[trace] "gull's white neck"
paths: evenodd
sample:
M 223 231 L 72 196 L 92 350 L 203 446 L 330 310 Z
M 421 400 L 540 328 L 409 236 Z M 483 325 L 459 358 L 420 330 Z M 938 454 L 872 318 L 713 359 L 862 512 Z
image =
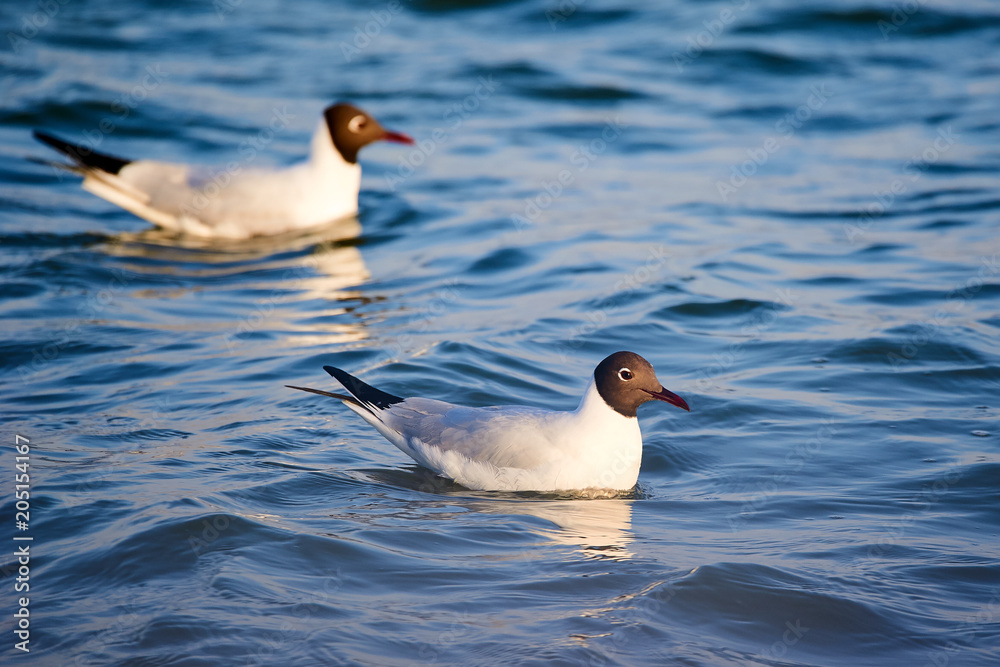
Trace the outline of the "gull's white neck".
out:
M 326 121 L 321 121 L 313 135 L 307 167 L 310 176 L 311 186 L 302 203 L 306 217 L 315 220 L 316 224 L 333 220 L 355 214 L 357 210 L 357 202 L 361 179 L 361 167 L 356 163 L 348 163 L 334 146 Z
M 617 412 L 604 401 L 592 379 L 578 407 L 571 415 L 578 445 L 579 460 L 586 463 L 584 472 L 589 482 L 578 488 L 592 486 L 620 490 L 631 489 L 637 481 L 641 461 L 642 441 L 637 418 L 629 418 Z M 600 480 L 598 485 L 593 480 Z

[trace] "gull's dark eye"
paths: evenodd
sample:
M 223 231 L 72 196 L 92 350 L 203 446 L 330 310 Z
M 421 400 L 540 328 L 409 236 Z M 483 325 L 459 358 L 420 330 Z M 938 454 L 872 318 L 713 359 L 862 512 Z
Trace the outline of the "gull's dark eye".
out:
M 354 133 L 358 133 L 363 130 L 365 126 L 367 121 L 365 116 L 359 115 L 354 117 L 349 121 L 348 126 L 348 130 Z
M 618 376 L 621 380 L 626 381 L 630 381 L 633 377 L 633 373 L 627 368 L 623 368 L 618 371 Z

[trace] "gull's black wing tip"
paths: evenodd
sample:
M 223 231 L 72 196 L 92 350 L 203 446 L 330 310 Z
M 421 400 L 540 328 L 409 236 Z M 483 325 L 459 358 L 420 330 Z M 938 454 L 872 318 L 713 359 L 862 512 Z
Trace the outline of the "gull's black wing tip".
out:
M 340 382 L 360 403 L 370 405 L 380 409 L 387 409 L 393 405 L 404 401 L 405 399 L 388 393 L 375 388 L 342 370 L 331 366 L 323 366 L 324 370 Z

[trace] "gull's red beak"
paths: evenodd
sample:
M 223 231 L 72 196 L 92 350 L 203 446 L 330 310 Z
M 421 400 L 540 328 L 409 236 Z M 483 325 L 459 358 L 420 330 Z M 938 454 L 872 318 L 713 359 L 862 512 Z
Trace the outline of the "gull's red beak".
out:
M 661 387 L 660 391 L 656 392 L 645 390 L 650 396 L 658 400 L 660 400 L 690 412 L 690 408 L 684 399 L 670 391 L 662 387 Z
M 408 144 L 415 144 L 414 140 L 409 136 L 402 133 L 390 131 L 386 131 L 384 135 L 381 138 L 382 140 L 399 143 Z

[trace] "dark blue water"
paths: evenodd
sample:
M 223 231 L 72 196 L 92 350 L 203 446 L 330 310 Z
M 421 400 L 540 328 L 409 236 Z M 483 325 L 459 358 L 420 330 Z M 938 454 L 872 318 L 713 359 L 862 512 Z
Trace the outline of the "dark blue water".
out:
M 0 517 L 4 533 L 0 636 L 4 664 L 72 665 L 565 664 L 610 665 L 987 665 L 1000 663 L 1000 64 L 1000 7 L 991 2 L 518 2 L 282 3 L 264 0 L 126 4 L 99 0 L 1 7 L 0 288 L 3 432 Z M 631 497 L 607 500 L 470 492 L 422 471 L 335 401 L 284 389 L 286 383 L 334 389 L 321 366 L 337 364 L 390 391 L 478 405 L 525 404 L 572 409 L 597 361 L 619 348 L 644 354 L 693 412 L 646 406 L 639 413 L 646 444 L 639 486 Z M 36 126 L 128 156 L 225 164 L 244 140 L 262 142 L 252 166 L 288 163 L 301 156 L 323 106 L 347 98 L 420 141 L 417 148 L 375 145 L 361 155 L 365 171 L 359 218 L 302 236 L 216 244 L 168 238 L 24 155 L 47 155 L 29 136 Z M 18 603 L 15 533 L 30 541 L 30 654 L 15 649 Z M 30 439 L 30 528 L 15 530 L 15 436 Z M 278 114 L 292 117 L 272 137 L 260 134 Z

